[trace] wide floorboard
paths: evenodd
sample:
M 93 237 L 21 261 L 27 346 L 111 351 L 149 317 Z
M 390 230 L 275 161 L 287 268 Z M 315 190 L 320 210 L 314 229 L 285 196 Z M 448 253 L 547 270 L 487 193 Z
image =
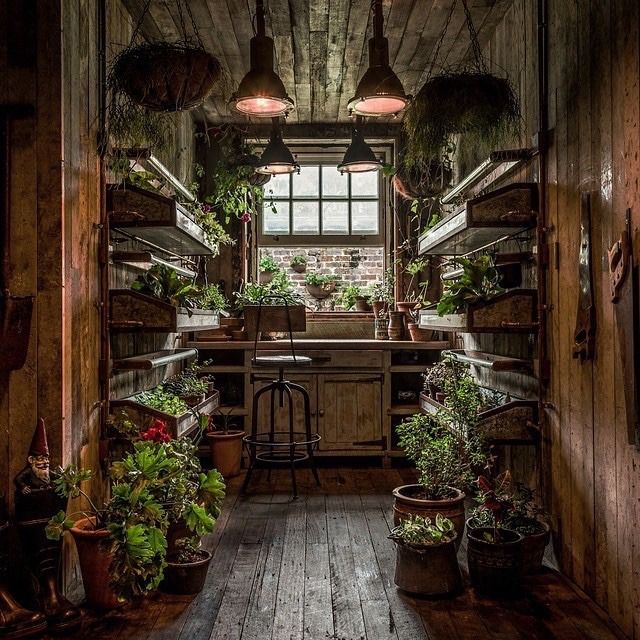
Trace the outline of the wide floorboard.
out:
M 274 471 L 269 481 L 265 473 L 256 477 L 252 494 L 246 498 L 237 495 L 241 478 L 231 482 L 224 509 L 214 534 L 204 540 L 213 557 L 204 591 L 194 598 L 159 594 L 115 612 L 100 615 L 86 613 L 83 628 L 75 637 L 96 640 L 427 640 L 525 639 L 606 640 L 623 637 L 598 608 L 552 569 L 527 580 L 523 594 L 514 600 L 499 601 L 478 597 L 468 585 L 462 595 L 451 599 L 419 600 L 400 593 L 394 585 L 395 545 L 387 538 L 392 519 L 390 490 L 411 480 L 408 470 L 372 468 L 321 468 L 322 487 L 317 488 L 307 470 L 299 470 L 300 498 L 292 500 L 288 492 L 289 475 L 284 471 Z M 460 551 L 461 564 L 466 565 L 464 546 Z

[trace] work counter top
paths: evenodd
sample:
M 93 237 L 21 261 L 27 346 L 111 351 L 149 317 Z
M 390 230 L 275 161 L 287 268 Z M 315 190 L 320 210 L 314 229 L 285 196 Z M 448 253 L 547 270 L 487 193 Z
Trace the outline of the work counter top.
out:
M 449 348 L 450 344 L 446 341 L 415 342 L 411 341 L 376 340 L 359 339 L 293 339 L 295 349 L 356 350 L 367 350 L 372 351 L 389 350 L 441 350 Z M 190 348 L 218 350 L 222 349 L 237 350 L 252 350 L 254 346 L 254 341 L 215 341 L 192 341 L 187 344 Z M 276 350 L 280 351 L 289 349 L 289 339 L 265 341 L 258 342 L 258 350 Z

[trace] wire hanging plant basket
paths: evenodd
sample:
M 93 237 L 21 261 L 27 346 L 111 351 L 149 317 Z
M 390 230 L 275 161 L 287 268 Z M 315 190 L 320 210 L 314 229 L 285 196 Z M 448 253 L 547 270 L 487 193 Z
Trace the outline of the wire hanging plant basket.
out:
M 434 161 L 450 160 L 454 137 L 461 133 L 470 145 L 499 148 L 510 142 L 519 132 L 521 116 L 518 98 L 508 78 L 500 77 L 490 72 L 482 55 L 466 0 L 462 0 L 473 53 L 473 60 L 460 68 L 445 70 L 437 74 L 433 74 L 440 48 L 457 1 L 452 4 L 448 20 L 441 33 L 427 80 L 405 112 L 403 127 L 407 139 L 403 163 L 406 170 L 427 173 L 431 170 Z

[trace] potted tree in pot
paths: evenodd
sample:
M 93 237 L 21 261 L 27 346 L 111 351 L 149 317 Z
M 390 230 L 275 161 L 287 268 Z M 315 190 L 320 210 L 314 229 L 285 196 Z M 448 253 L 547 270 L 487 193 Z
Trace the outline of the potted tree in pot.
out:
M 511 594 L 518 591 L 522 569 L 522 548 L 523 536 L 516 531 L 506 528 L 504 520 L 511 504 L 511 479 L 508 471 L 498 475 L 493 483 L 483 476 L 478 477 L 478 485 L 482 494 L 483 507 L 491 513 L 490 526 L 481 526 L 469 529 L 467 533 L 468 537 L 467 551 L 469 574 L 472 584 L 478 591 L 490 593 Z
M 401 486 L 394 489 L 394 521 L 397 525 L 401 520 L 411 514 L 433 517 L 440 513 L 453 521 L 456 530 L 461 537 L 464 529 L 464 509 L 465 491 L 471 486 L 478 470 L 488 465 L 488 456 L 486 447 L 476 430 L 477 413 L 482 401 L 478 386 L 470 375 L 464 374 L 452 377 L 446 384 L 447 395 L 444 408 L 433 415 L 416 414 L 397 427 L 400 446 L 414 463 L 420 476 L 419 483 Z
M 427 596 L 452 594 L 461 590 L 462 586 L 460 570 L 457 559 L 455 542 L 457 535 L 452 521 L 437 513 L 434 521 L 427 517 L 411 516 L 401 521 L 392 531 L 389 537 L 396 542 L 396 559 L 395 584 L 401 589 L 410 593 Z

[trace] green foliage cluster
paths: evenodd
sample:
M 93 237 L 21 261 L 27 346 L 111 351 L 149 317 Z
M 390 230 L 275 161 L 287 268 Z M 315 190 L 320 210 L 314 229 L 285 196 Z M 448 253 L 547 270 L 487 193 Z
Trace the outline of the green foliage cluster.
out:
M 209 284 L 202 287 L 201 292 L 201 296 L 198 303 L 200 308 L 207 310 L 218 311 L 228 309 L 229 303 L 218 285 L 213 284 Z
M 365 287 L 360 287 L 359 285 L 351 283 L 342 289 L 337 299 L 338 304 L 348 311 L 354 307 L 358 299 L 366 299 L 371 295 L 371 291 Z
M 461 275 L 455 279 L 444 281 L 443 292 L 437 307 L 437 313 L 441 316 L 455 313 L 466 308 L 470 304 L 489 299 L 505 291 L 500 286 L 500 273 L 496 268 L 490 255 L 483 255 L 474 260 L 462 257 L 450 259 L 452 264 L 462 269 Z
M 388 305 L 393 305 L 395 297 L 394 291 L 395 285 L 395 275 L 393 267 L 386 267 L 382 282 L 373 285 L 372 292 L 369 298 L 369 302 L 379 301 L 384 302 Z
M 166 414 L 174 416 L 181 416 L 188 412 L 188 407 L 184 401 L 177 395 L 165 389 L 162 384 L 150 390 L 141 392 L 134 396 L 134 400 L 146 406 Z
M 254 305 L 260 303 L 278 305 L 285 303 L 289 305 L 296 305 L 305 304 L 301 296 L 293 292 L 293 286 L 287 274 L 282 271 L 276 271 L 270 283 L 263 283 L 249 282 L 245 283 L 241 291 L 235 293 L 237 307 L 242 308 L 247 305 Z M 278 296 L 275 298 L 270 298 L 270 296 Z
M 456 369 L 453 360 L 450 358 L 445 357 L 440 361 L 429 367 L 423 377 L 426 385 L 432 385 L 438 390 L 443 391 L 448 380 L 452 379 L 456 374 Z
M 307 264 L 307 260 L 306 256 L 302 255 L 296 255 L 291 258 L 290 266 L 293 267 L 299 265 L 305 265 Z
M 307 285 L 323 287 L 331 284 L 335 284 L 338 279 L 336 276 L 329 274 L 320 274 L 316 272 L 310 272 L 312 273 L 307 273 L 304 280 Z
M 165 392 L 180 396 L 206 393 L 208 390 L 208 386 L 212 376 L 201 376 L 199 373 L 203 367 L 210 363 L 210 360 L 201 364 L 194 362 L 179 373 L 169 378 L 163 382 L 163 387 Z
M 405 519 L 397 526 L 393 528 L 389 537 L 395 541 L 411 547 L 421 548 L 448 542 L 455 538 L 455 528 L 452 521 L 444 517 L 440 514 L 437 514 L 434 522 L 428 517 L 424 517 L 417 515 L 411 515 Z
M 259 271 L 265 273 L 275 273 L 280 271 L 280 267 L 272 256 L 265 255 L 260 259 L 259 264 Z

